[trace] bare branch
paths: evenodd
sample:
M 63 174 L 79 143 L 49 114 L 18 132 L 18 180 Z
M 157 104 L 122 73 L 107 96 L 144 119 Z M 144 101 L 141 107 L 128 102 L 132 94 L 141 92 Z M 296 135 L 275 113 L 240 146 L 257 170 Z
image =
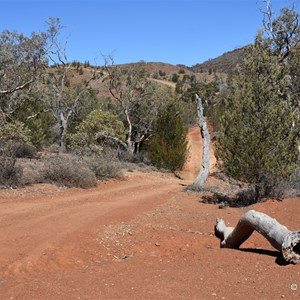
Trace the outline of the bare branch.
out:
M 271 0 L 263 0 L 266 6 L 265 10 L 260 9 L 263 15 L 263 26 L 265 30 L 265 34 L 269 37 L 270 46 L 272 51 L 277 55 L 280 62 L 284 61 L 289 55 L 292 48 L 297 46 L 300 41 L 299 19 L 299 15 L 295 9 L 295 2 L 293 1 L 293 6 L 289 9 L 286 8 L 281 10 L 281 15 L 275 19 L 271 7 Z
M 98 132 L 95 137 L 95 140 L 99 142 L 100 141 L 106 140 L 110 142 L 109 143 L 116 145 L 122 146 L 122 147 L 124 150 L 127 149 L 127 144 L 123 142 L 123 141 L 118 138 L 114 136 L 110 135 L 107 133 L 103 131 L 99 132 Z
M 29 122 L 30 120 L 35 118 L 37 117 L 44 112 L 48 112 L 50 110 L 48 109 L 43 109 L 38 112 L 34 114 L 27 117 L 26 118 L 25 123 Z
M 35 81 L 35 79 L 31 78 L 33 79 L 31 79 L 23 84 L 11 89 L 7 90 L 0 90 L 0 95 L 5 95 L 10 94 L 17 91 L 25 88 Z

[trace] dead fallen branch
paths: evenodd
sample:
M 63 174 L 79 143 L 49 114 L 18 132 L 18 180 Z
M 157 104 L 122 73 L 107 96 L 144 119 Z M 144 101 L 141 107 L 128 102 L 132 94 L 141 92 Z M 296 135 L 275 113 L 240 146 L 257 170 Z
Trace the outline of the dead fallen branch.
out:
M 236 227 L 227 227 L 223 219 L 216 219 L 215 234 L 221 241 L 221 247 L 228 248 L 237 248 L 250 237 L 254 230 L 255 230 L 264 236 L 270 243 L 273 247 L 280 251 L 287 262 L 297 264 L 300 260 L 300 231 L 289 231 L 286 226 L 282 225 L 273 218 L 263 213 L 254 210 L 250 210 L 241 217 Z

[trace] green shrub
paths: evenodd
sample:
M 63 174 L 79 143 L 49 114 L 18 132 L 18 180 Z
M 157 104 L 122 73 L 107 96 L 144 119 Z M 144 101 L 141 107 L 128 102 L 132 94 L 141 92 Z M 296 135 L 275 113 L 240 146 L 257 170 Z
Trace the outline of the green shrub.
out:
M 184 124 L 183 118 L 178 105 L 174 104 L 169 104 L 163 109 L 159 115 L 154 128 L 154 135 L 148 143 L 148 147 L 149 157 L 153 164 L 159 168 L 162 168 L 173 171 L 179 170 L 184 164 L 186 160 L 187 154 L 187 130 Z
M 159 76 L 163 77 L 163 76 L 167 75 L 165 74 L 167 73 L 161 70 L 159 70 Z
M 13 151 L 16 158 L 34 158 L 36 154 L 36 149 L 34 146 L 26 144 L 17 143 L 13 145 Z
M 176 83 L 178 80 L 179 76 L 175 73 L 171 75 L 173 76 L 171 78 L 172 82 Z
M 66 139 L 69 148 L 74 151 L 81 156 L 95 154 L 93 155 L 101 156 L 103 149 L 105 145 L 111 142 L 109 139 L 101 138 L 103 139 L 97 139 L 97 135 L 102 132 L 103 136 L 112 137 L 116 140 L 124 141 L 125 135 L 125 131 L 123 123 L 117 119 L 117 117 L 111 113 L 98 109 L 91 112 L 76 128 L 76 134 L 69 134 Z
M 84 64 L 84 66 L 85 68 L 90 67 L 90 62 L 89 61 L 85 61 Z
M 24 127 L 24 124 L 20 122 L 16 121 L 17 122 L 6 122 L 0 126 L 0 149 L 1 155 L 12 157 L 15 156 L 16 144 L 30 145 L 30 131 Z
M 221 167 L 226 174 L 234 178 L 251 184 L 255 186 L 257 201 L 264 197 L 280 197 L 284 182 L 288 182 L 296 170 L 298 163 L 297 137 L 299 130 L 299 119 L 289 99 L 289 76 L 285 75 L 283 66 L 279 64 L 278 58 L 271 55 L 269 51 L 258 40 L 245 59 L 243 65 L 233 77 L 231 93 L 221 101 L 222 113 L 216 147 L 218 160 L 222 162 Z

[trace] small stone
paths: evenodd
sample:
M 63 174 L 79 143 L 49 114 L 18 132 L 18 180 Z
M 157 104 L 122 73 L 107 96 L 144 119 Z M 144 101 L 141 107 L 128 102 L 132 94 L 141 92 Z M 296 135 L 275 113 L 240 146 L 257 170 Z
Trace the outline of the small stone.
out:
M 155 246 L 160 247 L 160 245 L 157 241 L 155 244 Z

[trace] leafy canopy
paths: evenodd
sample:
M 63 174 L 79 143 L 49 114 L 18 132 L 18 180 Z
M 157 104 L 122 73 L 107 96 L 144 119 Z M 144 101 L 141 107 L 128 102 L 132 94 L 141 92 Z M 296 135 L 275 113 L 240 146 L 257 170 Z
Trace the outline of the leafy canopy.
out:
M 149 156 L 154 165 L 160 168 L 164 168 L 173 171 L 179 170 L 185 163 L 187 155 L 187 130 L 184 124 L 183 117 L 178 104 L 174 103 L 166 105 L 164 109 L 159 114 L 154 127 L 154 135 L 151 139 L 148 146 Z
M 220 102 L 223 112 L 217 146 L 217 155 L 224 172 L 235 178 L 254 184 L 257 192 L 257 197 L 270 196 L 274 194 L 277 185 L 281 182 L 289 179 L 297 167 L 297 132 L 299 132 L 299 120 L 296 116 L 289 94 L 290 77 L 285 73 L 284 68 L 279 62 L 277 57 L 272 55 L 269 48 L 264 47 L 258 35 L 256 42 L 247 55 L 242 66 L 233 77 L 231 92 Z
M 124 126 L 122 122 L 118 120 L 116 116 L 109 112 L 103 111 L 100 108 L 91 112 L 77 127 L 74 134 L 69 134 L 67 139 L 70 148 L 81 154 L 85 154 L 91 152 L 98 155 L 101 155 L 103 147 L 105 144 L 105 139 L 103 140 L 101 145 L 97 139 L 97 134 L 101 133 L 101 137 L 102 136 L 113 138 L 117 140 L 124 141 L 125 137 L 125 130 Z

